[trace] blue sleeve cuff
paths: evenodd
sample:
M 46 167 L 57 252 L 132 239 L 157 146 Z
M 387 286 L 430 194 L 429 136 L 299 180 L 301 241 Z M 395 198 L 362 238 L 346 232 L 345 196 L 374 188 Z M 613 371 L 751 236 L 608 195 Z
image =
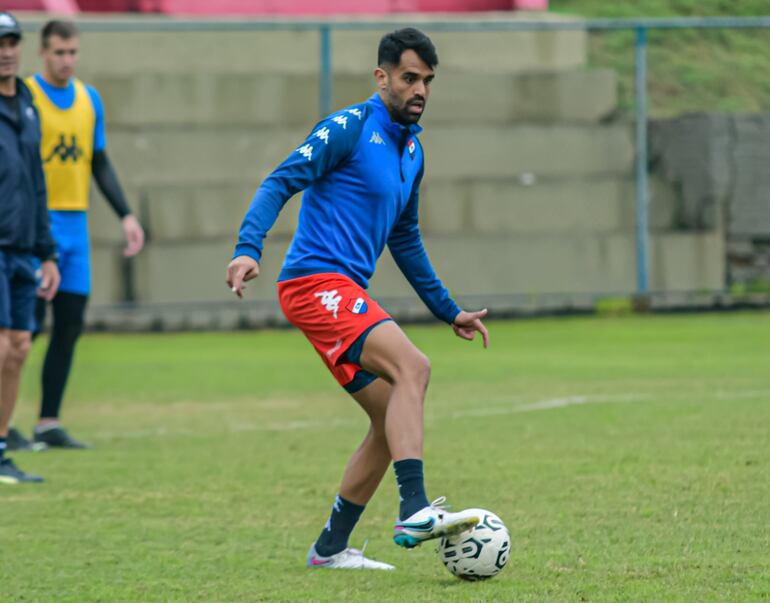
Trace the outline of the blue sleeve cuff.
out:
M 258 262 L 261 260 L 261 250 L 254 245 L 249 243 L 240 243 L 236 245 L 234 253 L 232 259 L 241 256 L 247 256 L 253 259 Z
M 453 324 L 458 315 L 463 311 L 461 309 L 454 301 L 450 300 L 452 307 L 445 315 L 444 319 L 449 325 Z

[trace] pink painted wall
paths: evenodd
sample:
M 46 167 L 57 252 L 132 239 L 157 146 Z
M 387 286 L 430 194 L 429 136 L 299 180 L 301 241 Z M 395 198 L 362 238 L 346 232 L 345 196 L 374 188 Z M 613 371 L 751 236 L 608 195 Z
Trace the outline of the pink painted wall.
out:
M 27 11 L 44 11 L 59 15 L 73 15 L 78 13 L 80 9 L 76 0 L 6 0 L 0 3 L 0 10 L 8 10 L 12 11 L 16 10 Z
M 309 15 L 359 14 L 376 15 L 394 13 L 425 12 L 472 12 L 518 10 L 548 10 L 548 0 L 219 0 L 215 2 L 208 0 L 4 0 L 3 7 L 12 10 L 39 10 L 61 14 L 73 14 L 79 10 L 93 12 L 139 12 L 196 15 Z
M 213 3 L 209 0 L 132 0 L 142 12 L 159 12 L 173 14 L 225 15 L 229 14 L 258 15 L 321 15 L 344 14 L 383 14 L 403 12 L 468 12 L 499 11 L 519 9 L 528 10 L 547 10 L 549 0 L 332 0 L 223 0 Z M 91 2 L 99 0 L 84 0 Z

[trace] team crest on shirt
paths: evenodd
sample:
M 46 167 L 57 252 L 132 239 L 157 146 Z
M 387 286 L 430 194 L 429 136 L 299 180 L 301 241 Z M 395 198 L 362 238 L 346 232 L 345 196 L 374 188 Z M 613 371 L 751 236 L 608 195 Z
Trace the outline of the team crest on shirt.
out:
M 364 299 L 359 297 L 359 298 L 350 301 L 346 307 L 347 310 L 354 314 L 365 314 L 368 310 L 368 305 Z
M 415 156 L 416 146 L 414 139 L 410 139 L 407 145 L 407 148 L 411 159 L 414 159 Z

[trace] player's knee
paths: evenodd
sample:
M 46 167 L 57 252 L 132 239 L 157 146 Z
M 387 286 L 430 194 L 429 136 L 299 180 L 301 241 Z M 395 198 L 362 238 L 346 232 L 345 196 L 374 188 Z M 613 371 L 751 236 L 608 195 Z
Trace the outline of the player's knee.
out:
M 6 358 L 6 367 L 11 370 L 20 370 L 27 357 L 31 347 L 31 337 L 27 335 L 12 338 Z
M 10 349 L 10 339 L 7 333 L 0 330 L 0 361 L 4 361 L 8 354 Z
M 380 418 L 376 416 L 371 418 L 370 428 L 368 436 L 372 441 L 380 447 L 384 446 L 387 447 L 387 438 L 386 434 L 385 421 L 384 417 Z
M 402 366 L 402 376 L 411 383 L 423 391 L 427 388 L 430 379 L 431 371 L 431 364 L 429 358 L 420 352 L 416 353 L 407 358 Z

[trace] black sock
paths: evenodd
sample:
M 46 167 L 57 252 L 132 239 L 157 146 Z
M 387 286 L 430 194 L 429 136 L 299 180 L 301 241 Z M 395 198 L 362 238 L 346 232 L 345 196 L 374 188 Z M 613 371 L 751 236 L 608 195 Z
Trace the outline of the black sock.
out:
M 403 460 L 394 462 L 394 468 L 398 485 L 400 498 L 400 508 L 399 517 L 402 521 L 423 508 L 429 506 L 424 487 L 423 468 L 423 462 L 419 459 L 405 459 Z
M 0 437 L 0 461 L 2 461 L 7 447 L 7 438 L 5 437 Z
M 349 537 L 365 507 L 351 502 L 337 495 L 330 517 L 325 527 L 315 544 L 316 551 L 320 556 L 327 557 L 338 553 L 347 548 Z
M 40 418 L 58 418 L 64 392 L 70 372 L 76 343 L 82 331 L 85 311 L 88 296 L 64 292 L 59 292 L 52 302 L 53 310 L 53 320 L 50 340 L 43 367 L 42 376 L 42 398 Z

